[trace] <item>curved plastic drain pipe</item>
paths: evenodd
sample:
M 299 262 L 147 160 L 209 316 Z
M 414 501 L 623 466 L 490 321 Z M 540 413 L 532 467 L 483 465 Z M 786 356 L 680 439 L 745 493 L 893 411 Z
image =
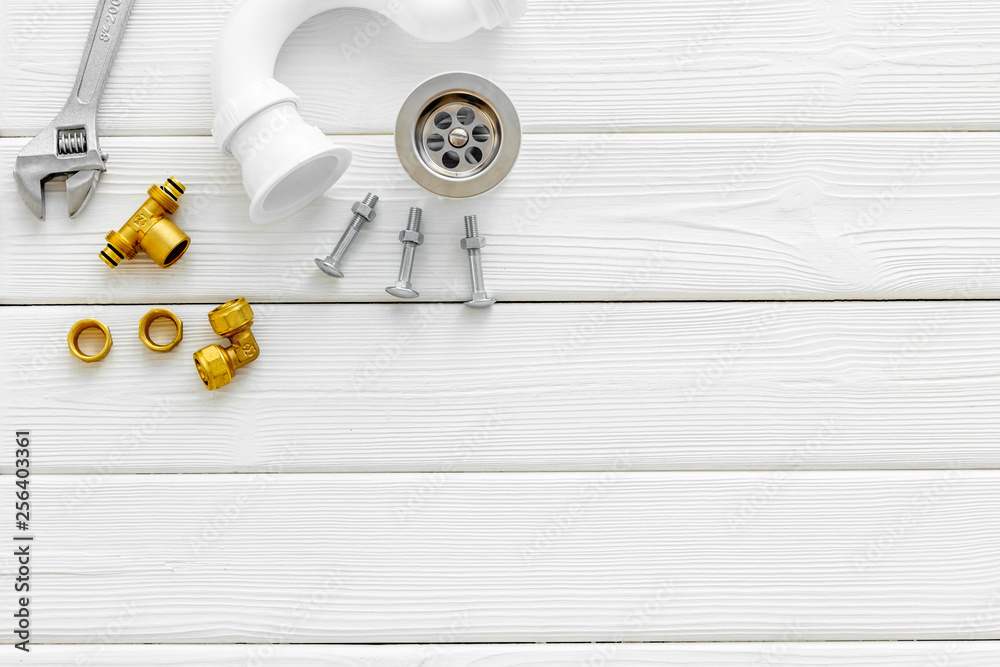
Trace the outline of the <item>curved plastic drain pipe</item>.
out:
M 213 102 L 216 112 L 212 133 L 222 153 L 236 158 L 242 166 L 244 187 L 251 199 L 250 218 L 259 223 L 274 221 L 298 211 L 319 197 L 343 175 L 352 160 L 350 150 L 333 145 L 320 129 L 303 121 L 299 113 L 300 100 L 292 91 L 272 77 L 280 47 L 300 24 L 315 15 L 334 9 L 352 7 L 368 9 L 383 14 L 413 36 L 427 41 L 446 42 L 463 38 L 482 28 L 490 29 L 515 22 L 525 12 L 528 0 L 280 0 L 243 0 L 235 6 L 224 25 L 215 52 L 212 77 Z

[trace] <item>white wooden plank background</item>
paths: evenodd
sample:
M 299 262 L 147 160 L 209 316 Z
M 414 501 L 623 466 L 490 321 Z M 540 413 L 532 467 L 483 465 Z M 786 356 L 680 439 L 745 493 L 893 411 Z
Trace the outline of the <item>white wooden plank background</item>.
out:
M 6 326 L 0 328 L 0 370 L 10 393 L 0 411 L 11 428 L 32 428 L 39 443 L 33 464 L 38 472 L 114 474 L 120 472 L 574 470 L 640 469 L 995 468 L 1000 464 L 1000 341 L 1000 307 L 994 302 L 897 302 L 893 303 L 629 304 L 499 304 L 488 311 L 473 311 L 457 304 L 385 305 L 258 305 L 254 329 L 263 354 L 227 387 L 210 393 L 203 389 L 191 359 L 191 352 L 218 339 L 207 324 L 208 305 L 171 306 L 184 322 L 185 340 L 170 354 L 151 353 L 138 341 L 137 328 L 146 306 L 4 308 Z M 65 331 L 84 316 L 96 316 L 110 326 L 115 343 L 106 361 L 84 366 L 66 352 Z M 11 472 L 12 459 L 0 459 L 0 471 Z
M 996 100 L 1000 90 L 1000 13 L 993 2 L 869 0 L 708 0 L 613 0 L 534 0 L 517 29 L 479 34 L 447 47 L 416 41 L 395 27 L 385 27 L 372 43 L 348 59 L 343 52 L 374 19 L 363 11 L 333 12 L 309 22 L 290 39 L 275 74 L 302 95 L 307 118 L 334 133 L 392 133 L 396 114 L 407 93 L 424 79 L 446 70 L 471 70 L 494 79 L 511 95 L 529 132 L 594 131 L 613 125 L 629 130 L 942 129 L 999 129 Z M 206 134 L 211 125 L 210 62 L 215 39 L 232 1 L 175 0 L 171 2 L 137 3 L 105 96 L 101 127 L 116 134 Z M 5 0 L 0 122 L 6 135 L 33 135 L 52 119 L 72 82 L 94 6 L 86 0 Z
M 365 667 L 375 664 L 385 667 L 411 667 L 422 664 L 431 664 L 441 667 L 578 667 L 582 665 L 607 665 L 611 667 L 648 667 L 652 665 L 679 667 L 710 665 L 714 667 L 762 667 L 766 665 L 798 665 L 802 667 L 923 667 L 943 663 L 951 667 L 980 667 L 1000 662 L 1000 647 L 994 642 L 979 641 L 854 643 L 848 642 L 805 643 L 788 641 L 777 643 L 692 644 L 688 643 L 653 644 L 525 645 L 365 645 L 357 646 L 249 645 L 241 646 L 195 645 L 191 646 L 43 645 L 32 652 L 31 663 L 45 667 L 62 667 L 82 660 L 111 667 L 133 667 L 138 664 L 154 667 L 182 666 L 187 667 L 307 667 Z
M 111 475 L 81 493 L 73 476 L 38 476 L 33 483 L 35 516 L 34 573 L 45 584 L 34 591 L 37 640 L 52 643 L 89 643 L 124 612 L 130 616 L 114 642 L 336 642 L 340 643 L 546 641 L 752 640 L 971 639 L 996 637 L 1000 630 L 1000 473 L 994 471 L 789 472 L 775 495 L 745 525 L 736 525 L 743 500 L 769 483 L 768 473 L 649 473 L 608 471 L 597 473 L 474 473 L 446 475 L 435 489 L 415 474 Z M 9 543 L 12 522 L 4 522 L 0 535 Z M 12 575 L 4 574 L 2 584 L 9 591 Z
M 397 301 L 383 291 L 395 279 L 401 251 L 397 236 L 411 204 L 424 207 L 426 243 L 419 250 L 413 282 L 424 300 L 457 302 L 467 298 L 468 263 L 459 245 L 463 214 L 477 213 L 489 244 L 483 255 L 489 287 L 503 300 L 601 300 L 853 298 L 994 298 L 1000 295 L 1000 137 L 991 133 L 596 135 L 528 136 L 521 161 L 508 181 L 486 199 L 443 202 L 422 191 L 402 172 L 389 136 L 346 139 L 357 157 L 347 176 L 326 197 L 286 221 L 268 226 L 251 225 L 237 162 L 223 158 L 209 138 L 118 139 L 104 142 L 112 157 L 96 198 L 78 219 L 67 219 L 63 193 L 49 192 L 47 220 L 41 223 L 25 212 L 11 179 L 0 180 L 0 199 L 6 208 L 6 242 L 0 248 L 0 281 L 4 303 L 224 302 L 236 292 L 256 301 Z M 145 190 L 171 174 L 189 187 L 176 220 L 193 238 L 189 252 L 170 270 L 161 269 L 145 256 L 111 270 L 98 258 L 106 232 L 123 224 L 145 198 Z M 345 263 L 346 279 L 333 280 L 315 268 L 313 257 L 329 254 L 350 218 L 350 205 L 370 189 L 382 196 L 381 217 L 364 231 Z M 24 139 L 0 140 L 0 172 L 10 169 Z
M 50 189 L 48 221 L 31 219 L 9 179 L 0 179 L 0 425 L 33 430 L 36 642 L 26 664 L 647 665 L 995 666 L 1000 636 L 998 308 L 1000 256 L 1000 13 L 995 2 L 810 0 L 534 1 L 522 24 L 444 47 L 422 44 L 389 27 L 348 61 L 343 51 L 372 15 L 350 10 L 317 17 L 294 34 L 280 57 L 276 75 L 302 95 L 305 115 L 354 151 L 357 160 L 339 186 L 306 211 L 271 227 L 251 225 L 236 164 L 219 156 L 210 138 L 209 62 L 217 31 L 233 2 L 138 1 L 104 99 L 100 124 L 111 167 L 85 214 L 70 222 L 58 184 Z M 389 136 L 399 104 L 417 82 L 448 68 L 477 71 L 496 80 L 513 97 L 527 132 L 521 161 L 505 185 L 475 202 L 442 202 L 417 189 L 398 166 Z M 66 96 L 92 14 L 93 0 L 0 0 L 0 171 L 9 172 L 19 148 L 50 120 Z M 111 272 L 97 258 L 104 234 L 136 209 L 146 188 L 169 174 L 190 187 L 177 221 L 195 238 L 189 255 L 165 272 L 143 258 Z M 196 378 L 189 354 L 213 341 L 205 312 L 238 294 L 253 300 L 263 356 L 222 391 L 206 393 Z M 382 195 L 383 217 L 363 234 L 341 282 L 320 275 L 311 260 L 335 244 L 351 202 L 370 189 Z M 484 223 L 488 285 L 506 302 L 475 314 L 460 306 L 467 280 L 457 223 L 472 204 Z M 416 262 L 423 304 L 395 303 L 382 291 L 396 272 L 404 211 L 424 206 L 428 239 Z M 137 321 L 150 305 L 170 305 L 185 321 L 185 342 L 172 354 L 154 355 L 136 341 Z M 80 365 L 64 349 L 70 323 L 95 314 L 112 326 L 116 347 L 102 364 Z M 0 555 L 0 588 L 9 592 L 14 563 Z M 695 643 L 517 645 L 534 641 Z M 3 449 L 0 484 L 10 480 L 11 451 Z M 271 646 L 290 641 L 338 643 L 330 646 Z M 12 596 L 0 594 L 0 614 L 11 613 Z

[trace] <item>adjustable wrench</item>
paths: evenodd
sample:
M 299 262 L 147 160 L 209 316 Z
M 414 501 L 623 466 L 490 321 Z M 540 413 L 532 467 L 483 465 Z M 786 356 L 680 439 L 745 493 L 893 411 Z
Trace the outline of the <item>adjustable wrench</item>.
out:
M 22 149 L 15 161 L 14 178 L 21 197 L 37 218 L 45 220 L 44 183 L 55 176 L 67 175 L 66 185 L 69 217 L 75 217 L 86 205 L 96 188 L 101 172 L 105 171 L 108 155 L 100 149 L 97 132 L 97 116 L 100 100 L 134 0 L 99 0 L 73 89 L 61 111 L 45 129 Z

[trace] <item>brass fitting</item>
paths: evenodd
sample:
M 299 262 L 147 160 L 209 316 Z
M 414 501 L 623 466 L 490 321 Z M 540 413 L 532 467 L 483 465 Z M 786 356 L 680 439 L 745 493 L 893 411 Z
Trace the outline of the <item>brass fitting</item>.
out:
M 154 308 L 141 318 L 139 328 L 139 338 L 148 349 L 157 352 L 168 352 L 175 348 L 181 341 L 183 337 L 183 326 L 182 322 L 170 309 Z M 174 324 L 176 328 L 176 332 L 172 341 L 166 344 L 158 344 L 153 341 L 151 337 L 150 330 L 153 322 L 162 318 L 170 319 Z
M 208 317 L 213 330 L 219 335 L 229 339 L 230 346 L 211 345 L 195 352 L 193 356 L 200 377 L 207 388 L 211 390 L 227 385 L 232 379 L 238 369 L 254 361 L 259 355 L 259 349 L 250 328 L 252 326 L 254 314 L 246 299 L 241 297 L 223 304 L 209 312 Z
M 67 337 L 68 344 L 71 354 L 75 357 L 85 362 L 90 363 L 103 360 L 108 354 L 113 343 L 110 331 L 106 325 L 95 319 L 89 318 L 76 322 L 71 328 Z M 100 330 L 104 336 L 104 343 L 101 350 L 95 354 L 91 355 L 85 354 L 80 347 L 79 343 L 79 339 L 83 331 L 92 328 Z
M 109 267 L 114 268 L 124 259 L 134 259 L 140 248 L 160 266 L 165 268 L 173 264 L 184 254 L 190 243 L 190 237 L 165 216 L 175 213 L 179 207 L 179 199 L 185 190 L 184 186 L 171 177 L 161 186 L 151 186 L 148 191 L 149 197 L 120 230 L 109 232 L 106 237 L 107 246 L 99 255 Z

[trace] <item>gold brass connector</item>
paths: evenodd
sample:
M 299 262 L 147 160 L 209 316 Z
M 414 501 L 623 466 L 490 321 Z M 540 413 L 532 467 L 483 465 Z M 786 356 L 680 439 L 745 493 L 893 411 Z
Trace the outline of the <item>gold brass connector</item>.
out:
M 241 297 L 226 303 L 210 311 L 208 317 L 213 330 L 219 335 L 230 340 L 230 346 L 211 345 L 195 352 L 193 356 L 200 377 L 207 388 L 211 390 L 227 385 L 232 379 L 238 369 L 254 361 L 259 355 L 259 349 L 250 328 L 253 322 L 254 314 L 246 299 Z
M 176 262 L 186 251 L 190 243 L 190 237 L 181 230 L 166 216 L 175 213 L 179 207 L 179 199 L 185 190 L 184 186 L 171 177 L 161 186 L 151 186 L 148 191 L 149 197 L 121 229 L 107 233 L 107 246 L 99 255 L 109 267 L 114 268 L 124 259 L 133 259 L 140 248 L 160 266 L 165 268 Z
M 71 328 L 67 337 L 68 344 L 71 354 L 75 357 L 85 362 L 90 363 L 103 360 L 108 354 L 113 343 L 111 334 L 109 328 L 103 323 L 93 318 L 89 318 L 76 322 Z M 81 350 L 79 340 L 83 331 L 91 328 L 100 330 L 104 336 L 104 342 L 101 350 L 92 355 L 88 355 Z
M 160 308 L 154 308 L 141 318 L 139 328 L 139 338 L 148 349 L 157 352 L 167 352 L 173 350 L 181 341 L 183 337 L 183 323 L 173 312 L 168 309 Z M 166 344 L 157 344 L 152 340 L 150 330 L 153 322 L 162 318 L 169 319 L 174 323 L 176 330 L 175 336 L 172 341 Z

